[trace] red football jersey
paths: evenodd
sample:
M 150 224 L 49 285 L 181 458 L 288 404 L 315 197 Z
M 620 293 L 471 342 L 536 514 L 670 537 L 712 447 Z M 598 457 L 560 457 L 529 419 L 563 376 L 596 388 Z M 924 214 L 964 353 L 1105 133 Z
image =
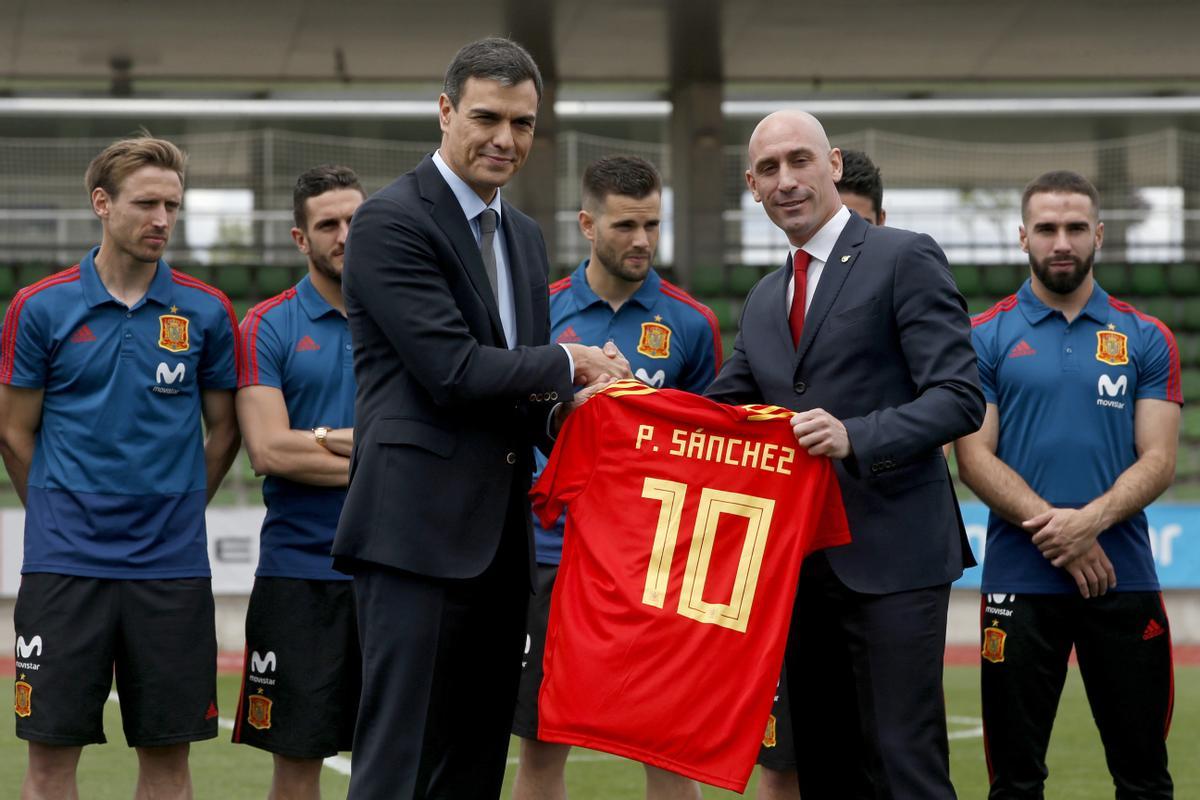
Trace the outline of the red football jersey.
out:
M 757 755 L 779 677 L 801 561 L 807 553 L 851 540 L 836 478 L 829 459 L 810 456 L 797 445 L 789 424 L 791 412 L 772 406 L 726 406 L 686 393 L 622 381 L 603 390 L 571 415 L 532 496 L 535 511 L 548 528 L 567 507 L 563 555 L 552 599 L 539 704 L 539 738 L 605 751 L 642 761 L 724 788 L 743 792 Z

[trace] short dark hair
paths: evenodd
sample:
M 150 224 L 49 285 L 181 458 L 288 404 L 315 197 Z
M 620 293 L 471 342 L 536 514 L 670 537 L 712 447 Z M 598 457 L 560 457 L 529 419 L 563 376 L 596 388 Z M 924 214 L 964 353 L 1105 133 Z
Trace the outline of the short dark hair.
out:
M 348 167 L 330 164 L 326 164 L 309 169 L 300 175 L 296 183 L 293 194 L 293 217 L 296 227 L 305 230 L 307 223 L 307 215 L 306 200 L 337 189 L 349 189 L 356 190 L 365 197 L 365 192 L 356 173 Z
M 838 191 L 859 195 L 870 199 L 872 207 L 877 216 L 882 210 L 883 187 L 880 170 L 864 152 L 856 150 L 842 150 L 843 171 L 841 180 L 836 183 Z
M 1023 220 L 1026 215 L 1030 199 L 1033 195 L 1043 193 L 1080 194 L 1088 196 L 1097 215 L 1100 207 L 1099 194 L 1094 185 L 1081 174 L 1068 170 L 1054 170 L 1042 174 L 1029 183 L 1025 188 L 1022 196 L 1021 209 Z
M 504 37 L 488 37 L 469 44 L 459 50 L 448 67 L 444 79 L 443 92 L 449 99 L 452 107 L 457 108 L 465 82 L 470 78 L 493 80 L 504 86 L 515 86 L 527 80 L 533 80 L 539 103 L 543 93 L 543 81 L 539 70 L 531 55 L 519 44 Z
M 187 157 L 176 145 L 169 141 L 154 137 L 145 132 L 140 135 L 118 140 L 109 145 L 90 162 L 85 175 L 85 185 L 90 195 L 97 188 L 101 188 L 111 197 L 115 198 L 125 178 L 142 167 L 151 166 L 174 171 L 182 184 L 184 180 Z
M 600 159 L 588 165 L 584 172 L 582 180 L 582 203 L 586 209 L 595 210 L 604 202 L 608 195 L 613 194 L 640 199 L 661 191 L 662 183 L 659 173 L 650 162 L 635 156 L 608 156 Z

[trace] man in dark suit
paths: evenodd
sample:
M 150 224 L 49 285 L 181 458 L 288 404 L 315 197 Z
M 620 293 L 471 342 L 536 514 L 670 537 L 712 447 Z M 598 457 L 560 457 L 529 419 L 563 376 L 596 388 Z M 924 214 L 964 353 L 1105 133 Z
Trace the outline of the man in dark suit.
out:
M 351 798 L 495 798 L 500 790 L 520 668 L 532 566 L 528 500 L 533 444 L 547 445 L 553 409 L 571 399 L 573 383 L 594 383 L 605 375 L 628 376 L 628 362 L 590 347 L 548 344 L 547 256 L 537 224 L 501 199 L 499 190 L 522 166 L 532 143 L 542 84 L 537 67 L 525 49 L 506 39 L 490 38 L 465 46 L 450 65 L 439 101 L 441 148 L 411 171 L 366 201 L 354 216 L 347 245 L 344 292 L 354 351 L 356 440 L 350 467 L 350 486 L 333 547 L 337 567 L 353 574 L 363 658 L 363 687 L 353 751 Z
M 706 395 L 728 403 L 765 402 L 799 410 L 792 422 L 800 446 L 834 460 L 854 543 L 812 555 L 802 568 L 786 659 L 801 794 L 805 800 L 872 798 L 935 800 L 955 797 L 949 778 L 942 672 L 949 585 L 972 560 L 940 445 L 979 427 L 984 409 L 965 308 L 940 249 L 928 236 L 870 225 L 843 206 L 834 183 L 841 178 L 841 158 L 814 117 L 800 112 L 778 112 L 763 119 L 750 138 L 747 184 L 772 221 L 788 235 L 791 253 L 785 266 L 765 277 L 748 295 L 734 352 Z

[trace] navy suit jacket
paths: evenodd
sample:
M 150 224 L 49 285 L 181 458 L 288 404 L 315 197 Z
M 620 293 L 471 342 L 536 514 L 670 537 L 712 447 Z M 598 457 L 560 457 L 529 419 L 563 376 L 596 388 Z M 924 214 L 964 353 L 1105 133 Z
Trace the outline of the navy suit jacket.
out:
M 852 534 L 853 544 L 825 551 L 840 581 L 860 593 L 889 593 L 949 583 L 973 563 L 941 445 L 979 429 L 985 409 L 965 304 L 954 283 L 943 252 L 929 236 L 869 224 L 853 212 L 825 266 L 809 309 L 799 347 L 792 346 L 786 295 L 789 272 L 787 266 L 765 276 L 747 296 L 733 353 L 705 395 L 725 403 L 768 403 L 800 411 L 821 407 L 845 424 L 853 452 L 847 459 L 834 461 Z
M 495 555 L 514 492 L 528 493 L 533 445 L 545 446 L 546 418 L 558 399 L 571 397 L 572 385 L 568 356 L 560 346 L 548 344 L 548 263 L 542 234 L 534 221 L 505 202 L 501 216 L 514 295 L 517 346 L 508 349 L 479 248 L 457 199 L 428 155 L 417 167 L 365 201 L 353 217 L 346 248 L 343 289 L 353 346 L 356 383 L 355 436 L 348 493 L 333 546 L 336 565 L 352 570 L 352 561 L 365 561 L 433 577 L 468 578 L 481 574 Z M 523 523 L 529 537 L 527 505 Z

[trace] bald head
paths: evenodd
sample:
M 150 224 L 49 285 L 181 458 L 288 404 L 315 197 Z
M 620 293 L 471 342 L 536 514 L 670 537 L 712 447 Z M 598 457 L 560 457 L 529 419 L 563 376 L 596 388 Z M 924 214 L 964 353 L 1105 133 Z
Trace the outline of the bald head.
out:
M 841 151 L 831 147 L 822 125 L 813 115 L 798 110 L 785 110 L 770 114 L 756 126 L 748 145 L 749 168 L 746 173 L 747 185 L 756 201 L 762 203 L 769 218 L 786 233 L 793 246 L 801 246 L 827 222 L 842 205 L 836 186 L 842 175 Z

